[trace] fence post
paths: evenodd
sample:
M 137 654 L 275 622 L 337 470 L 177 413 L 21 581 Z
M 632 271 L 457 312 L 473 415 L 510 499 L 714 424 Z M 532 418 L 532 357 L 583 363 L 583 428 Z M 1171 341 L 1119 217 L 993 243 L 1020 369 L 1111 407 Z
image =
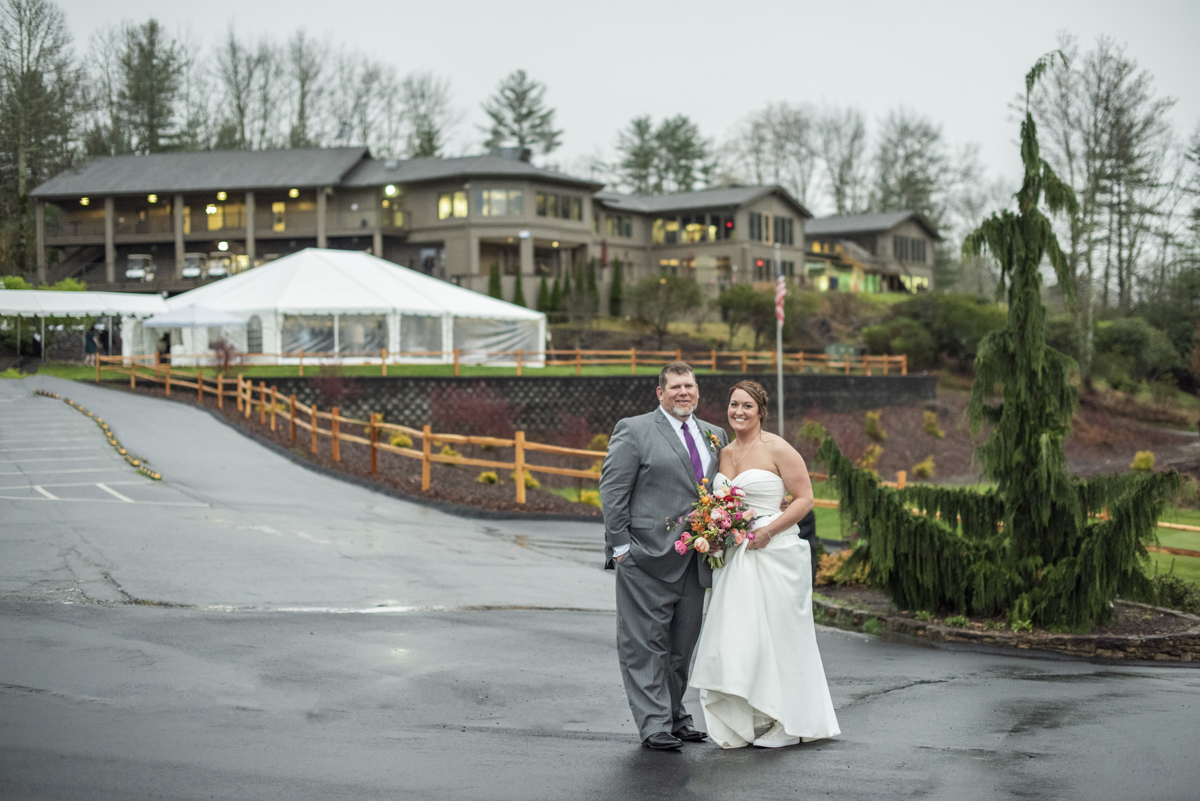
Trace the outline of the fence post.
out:
M 867 354 L 862 354 L 862 368 L 865 376 L 871 376 L 871 371 Z
M 310 408 L 310 421 L 311 425 L 310 429 L 311 437 L 311 450 L 313 454 L 318 454 L 318 410 L 315 401 Z
M 455 347 L 453 352 L 454 360 L 454 376 L 458 377 L 460 373 L 459 366 L 459 359 L 460 353 L 459 348 Z
M 717 371 L 717 350 L 713 349 L 711 353 L 711 371 L 716 374 Z
M 224 387 L 223 389 L 224 378 L 223 373 L 218 372 L 217 377 L 217 401 L 218 409 L 223 409 L 223 405 Z
M 171 363 L 167 362 L 165 369 L 165 396 L 169 398 L 171 394 Z
M 422 457 L 422 490 L 429 490 L 431 482 L 431 442 L 432 434 L 430 425 L 423 426 L 422 445 L 423 456 Z
M 906 486 L 906 481 L 907 475 L 905 470 L 901 470 L 897 472 L 897 488 L 903 490 Z
M 381 352 L 381 364 L 382 376 L 387 377 L 387 349 L 382 347 Z
M 519 347 L 516 351 L 516 366 L 517 376 L 522 376 L 522 351 Z
M 277 398 L 277 387 L 273 385 L 271 391 L 270 427 L 272 431 L 276 430 Z
M 373 475 L 377 474 L 377 450 L 376 446 L 377 440 L 377 429 L 376 424 L 378 415 L 374 413 L 370 415 L 369 422 L 370 460 L 370 473 Z
M 903 376 L 907 375 L 908 366 L 907 363 L 908 359 L 907 354 L 901 354 L 901 371 Z
M 631 348 L 630 353 L 631 375 L 636 375 L 636 348 Z
M 843 356 L 844 364 L 844 374 L 849 376 L 850 372 L 850 359 L 848 354 Z
M 525 467 L 525 431 L 515 431 L 514 455 L 515 467 L 514 476 L 516 484 L 516 503 L 521 504 L 526 504 Z
M 299 357 L 298 362 L 298 373 L 299 377 L 303 377 L 304 373 L 304 364 L 303 366 L 304 351 L 302 347 L 298 353 Z
M 577 376 L 581 375 L 582 365 L 581 350 L 578 346 L 575 350 L 575 358 L 576 374 Z
M 682 361 L 682 351 L 681 349 L 677 349 L 675 355 L 675 361 Z
M 340 461 L 339 421 L 338 419 L 340 412 L 339 407 L 332 407 L 331 420 L 331 450 L 332 460 L 336 462 Z
M 747 371 L 747 352 L 744 348 L 741 353 L 741 371 L 744 375 Z
M 798 373 L 803 374 L 804 370 L 804 362 L 805 354 L 803 350 L 801 350 L 798 355 Z
M 133 389 L 136 387 L 136 376 L 135 372 L 136 366 L 136 361 L 130 360 L 130 388 Z
M 888 376 L 891 357 L 887 355 L 885 355 L 882 360 L 883 368 L 883 372 L 885 376 Z
M 259 407 L 260 417 L 260 424 L 266 424 L 266 414 L 267 392 L 265 384 L 265 381 L 260 381 Z
M 243 374 L 237 374 L 236 391 L 235 390 L 236 408 L 239 413 L 243 411 L 242 396 L 242 392 Z
M 289 396 L 289 437 L 290 441 L 294 442 L 296 438 L 296 397 L 294 393 Z

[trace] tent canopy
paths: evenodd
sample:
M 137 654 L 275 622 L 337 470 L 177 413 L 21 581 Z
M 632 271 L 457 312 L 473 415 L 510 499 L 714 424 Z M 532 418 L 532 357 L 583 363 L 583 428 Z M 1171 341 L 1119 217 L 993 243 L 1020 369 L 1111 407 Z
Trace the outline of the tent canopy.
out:
M 309 248 L 252 269 L 176 296 L 167 301 L 167 307 L 174 309 L 195 305 L 243 316 L 269 309 L 284 314 L 301 315 L 357 314 L 451 315 L 464 318 L 533 321 L 545 320 L 543 313 L 483 295 L 362 252 Z
M 90 291 L 15 290 L 2 290 L 0 294 L 0 316 L 45 317 L 127 316 L 146 317 L 166 312 L 168 307 L 157 294 L 144 294 Z
M 230 313 L 197 306 L 189 306 L 157 314 L 143 321 L 143 327 L 148 328 L 218 328 L 228 326 L 241 326 L 246 324 L 244 320 Z

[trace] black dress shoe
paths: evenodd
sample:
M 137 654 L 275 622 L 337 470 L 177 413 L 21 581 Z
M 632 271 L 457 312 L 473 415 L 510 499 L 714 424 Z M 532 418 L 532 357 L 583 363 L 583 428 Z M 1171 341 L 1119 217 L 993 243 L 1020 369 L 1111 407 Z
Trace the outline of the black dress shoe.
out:
M 706 740 L 707 734 L 692 727 L 686 725 L 671 733 L 681 741 L 692 742 L 702 742 Z
M 682 748 L 682 741 L 677 737 L 666 732 L 656 732 L 645 739 L 642 744 L 645 747 L 655 750 L 678 750 Z

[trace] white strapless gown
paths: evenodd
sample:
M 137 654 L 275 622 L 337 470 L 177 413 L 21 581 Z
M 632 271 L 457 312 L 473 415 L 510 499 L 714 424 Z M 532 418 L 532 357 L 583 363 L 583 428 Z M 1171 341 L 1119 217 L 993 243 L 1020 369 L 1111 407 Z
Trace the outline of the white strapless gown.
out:
M 788 735 L 807 741 L 833 737 L 840 733 L 816 641 L 812 607 L 811 557 L 808 542 L 798 537 L 796 527 L 776 535 L 765 548 L 749 551 L 744 544 L 726 552 L 725 567 L 714 571 L 714 586 L 698 645 L 690 686 L 698 688 L 709 735 L 725 749 L 746 746 L 775 721 L 779 721 Z M 735 484 L 744 490 L 746 503 L 759 514 L 758 526 L 777 515 L 786 490 L 780 476 L 758 468 L 745 471 L 732 481 L 718 472 L 714 486 Z

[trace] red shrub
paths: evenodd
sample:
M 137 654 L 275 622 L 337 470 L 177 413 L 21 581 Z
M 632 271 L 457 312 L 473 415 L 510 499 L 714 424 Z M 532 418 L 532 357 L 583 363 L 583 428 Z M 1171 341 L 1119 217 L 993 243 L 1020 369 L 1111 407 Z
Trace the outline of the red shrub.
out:
M 504 438 L 511 438 L 515 431 L 515 423 L 524 406 L 512 403 L 501 393 L 480 383 L 467 388 L 459 387 L 438 388 L 432 391 L 429 399 L 431 422 L 435 432 Z

